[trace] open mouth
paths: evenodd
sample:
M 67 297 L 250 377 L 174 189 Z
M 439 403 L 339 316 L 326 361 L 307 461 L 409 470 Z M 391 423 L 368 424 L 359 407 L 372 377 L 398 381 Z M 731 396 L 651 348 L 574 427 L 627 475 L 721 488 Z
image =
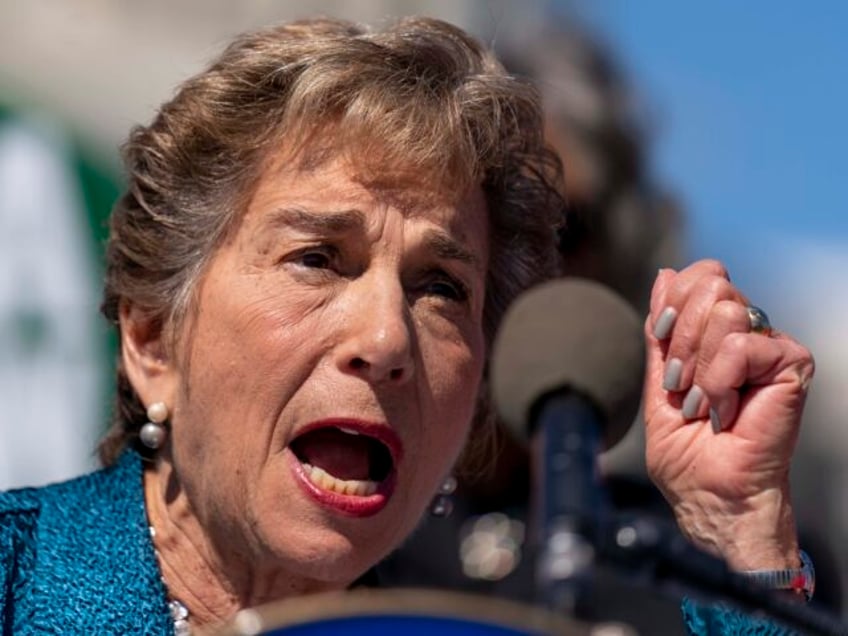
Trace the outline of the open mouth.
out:
M 290 448 L 302 466 L 303 474 L 313 486 L 326 492 L 352 497 L 369 497 L 383 491 L 394 473 L 396 454 L 392 452 L 394 444 L 392 439 L 381 439 L 386 433 L 378 437 L 360 426 L 343 424 L 315 427 L 304 432 L 291 442 Z

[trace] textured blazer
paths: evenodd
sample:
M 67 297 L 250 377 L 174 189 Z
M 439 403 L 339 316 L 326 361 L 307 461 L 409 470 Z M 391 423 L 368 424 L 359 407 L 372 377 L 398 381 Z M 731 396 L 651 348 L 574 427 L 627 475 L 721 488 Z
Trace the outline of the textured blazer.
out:
M 161 579 L 147 523 L 143 497 L 141 458 L 133 451 L 126 451 L 113 466 L 73 480 L 40 488 L 24 489 L 0 493 L 0 630 L 1 634 L 173 634 L 173 624 L 168 611 L 166 591 Z
M 174 630 L 167 603 L 167 592 L 161 580 L 144 507 L 141 458 L 134 450 L 124 451 L 116 465 L 73 480 L 40 488 L 23 489 L 0 493 L 0 634 L 125 634 L 172 635 Z M 758 621 L 716 606 L 706 608 L 687 601 L 684 605 L 684 621 L 689 633 L 699 636 L 754 634 L 790 634 L 774 624 Z

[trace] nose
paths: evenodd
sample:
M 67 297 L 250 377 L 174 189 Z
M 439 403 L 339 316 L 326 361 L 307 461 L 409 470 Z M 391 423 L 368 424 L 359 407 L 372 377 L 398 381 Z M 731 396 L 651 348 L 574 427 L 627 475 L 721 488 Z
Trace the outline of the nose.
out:
M 403 289 L 397 281 L 362 280 L 353 285 L 358 289 L 352 289 L 351 310 L 345 321 L 344 338 L 337 350 L 338 364 L 342 372 L 359 376 L 373 384 L 402 384 L 410 380 L 414 372 L 413 345 L 413 331 Z

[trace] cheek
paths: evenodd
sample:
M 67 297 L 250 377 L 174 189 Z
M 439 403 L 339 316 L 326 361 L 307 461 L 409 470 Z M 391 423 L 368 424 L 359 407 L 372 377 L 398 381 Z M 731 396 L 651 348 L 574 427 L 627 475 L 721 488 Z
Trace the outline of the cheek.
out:
M 440 430 L 441 439 L 462 443 L 468 431 L 477 405 L 485 353 L 482 336 L 466 340 L 462 339 L 438 346 L 434 346 L 429 352 L 423 351 L 430 361 L 427 367 L 427 381 L 432 392 L 436 411 L 434 428 Z
M 245 380 L 259 379 L 261 373 L 260 368 L 278 369 L 286 363 L 303 356 L 310 348 L 319 352 L 328 332 L 329 316 L 325 315 L 324 304 L 306 294 L 290 294 L 278 289 L 270 292 L 255 294 L 253 298 L 243 299 L 240 303 L 232 302 L 208 312 L 212 317 L 208 322 L 207 329 L 195 339 L 195 350 L 202 356 L 243 370 Z
M 207 304 L 200 315 L 191 336 L 190 359 L 184 367 L 182 394 L 182 420 L 191 428 L 202 430 L 202 437 L 208 441 L 214 438 L 228 438 L 247 428 L 258 431 L 273 425 L 283 405 L 312 372 L 325 344 L 323 334 L 327 331 L 314 329 L 309 325 L 327 325 L 328 320 L 322 319 L 322 312 L 315 305 L 302 302 L 284 302 L 285 295 L 279 293 L 263 295 L 237 304 L 232 297 Z M 238 444 L 246 444 L 259 436 L 242 436 Z M 198 444 L 207 443 L 197 439 Z

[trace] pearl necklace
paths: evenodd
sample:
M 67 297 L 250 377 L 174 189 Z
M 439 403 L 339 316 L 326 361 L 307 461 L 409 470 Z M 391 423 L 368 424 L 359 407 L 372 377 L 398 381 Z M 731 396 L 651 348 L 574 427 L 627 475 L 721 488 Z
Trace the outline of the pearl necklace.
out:
M 176 599 L 169 599 L 168 604 L 169 613 L 173 623 L 175 636 L 191 636 L 191 628 L 189 622 L 190 615 L 188 610 L 182 602 Z M 148 528 L 152 543 L 156 533 L 154 528 L 151 524 Z M 163 577 L 160 577 L 163 585 L 167 591 L 167 585 Z M 154 550 L 158 560 L 159 554 L 154 542 Z

